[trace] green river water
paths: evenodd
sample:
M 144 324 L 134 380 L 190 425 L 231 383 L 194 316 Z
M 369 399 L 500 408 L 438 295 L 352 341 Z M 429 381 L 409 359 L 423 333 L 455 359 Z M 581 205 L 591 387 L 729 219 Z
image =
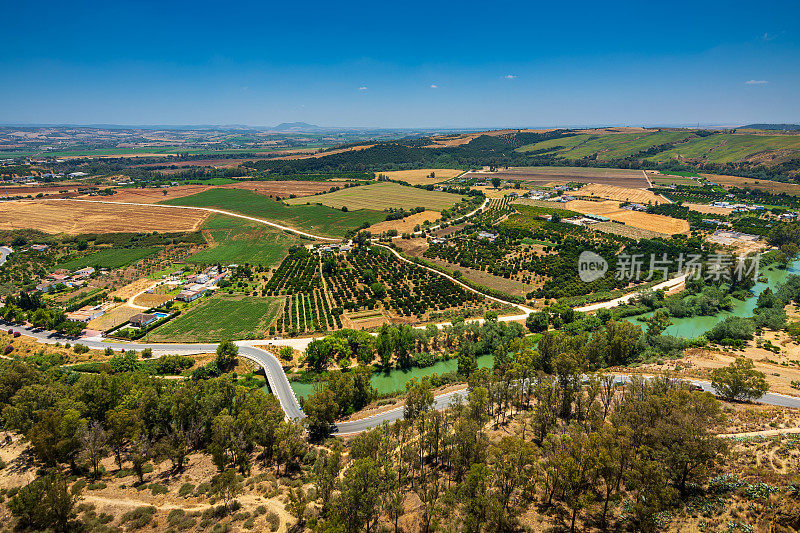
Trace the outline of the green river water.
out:
M 729 316 L 752 316 L 757 300 L 758 295 L 767 287 L 775 288 L 779 284 L 783 282 L 789 274 L 800 274 L 800 261 L 795 261 L 785 270 L 766 267 L 759 273 L 768 281 L 757 283 L 753 289 L 753 296 L 745 300 L 734 300 L 734 308 L 714 316 L 699 316 L 684 318 L 672 318 L 673 324 L 665 330 L 665 334 L 688 338 L 698 337 L 710 329 L 717 323 Z M 377 372 L 372 376 L 371 381 L 380 394 L 405 390 L 405 383 L 414 378 L 420 379 L 425 376 L 429 376 L 435 373 L 440 374 L 456 371 L 457 367 L 457 359 L 445 360 L 426 368 L 414 368 L 407 370 L 393 370 L 387 373 Z M 296 395 L 306 397 L 314 391 L 315 384 L 311 383 L 291 382 L 291 386 Z M 490 367 L 493 362 L 493 355 L 489 354 L 477 358 L 478 367 Z M 635 323 L 642 324 L 638 319 L 649 317 L 652 313 L 629 318 Z
M 701 336 L 719 322 L 730 316 L 736 316 L 747 317 L 752 316 L 759 296 L 763 290 L 770 286 L 774 291 L 776 286 L 784 282 L 789 274 L 800 274 L 800 261 L 794 261 L 786 270 L 767 267 L 759 272 L 759 276 L 763 276 L 768 281 L 756 283 L 752 290 L 753 296 L 744 300 L 734 300 L 733 310 L 722 312 L 713 316 L 698 316 L 683 318 L 671 318 L 672 324 L 663 332 L 666 334 L 686 338 L 691 338 Z M 630 318 L 634 323 L 643 324 L 638 320 L 649 317 L 653 313 L 649 313 Z

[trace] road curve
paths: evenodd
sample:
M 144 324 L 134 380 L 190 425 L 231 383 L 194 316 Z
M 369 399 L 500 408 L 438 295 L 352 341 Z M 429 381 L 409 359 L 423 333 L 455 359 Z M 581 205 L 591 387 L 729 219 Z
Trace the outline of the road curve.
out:
M 3 329 L 12 329 L 43 343 L 53 344 L 57 342 L 78 342 L 94 349 L 136 350 L 151 349 L 157 354 L 187 354 L 208 353 L 216 350 L 217 344 L 123 343 L 89 339 L 68 338 L 55 333 L 25 326 L 15 325 L 0 319 Z M 287 418 L 300 420 L 306 416 L 300 407 L 280 362 L 272 353 L 262 349 L 237 343 L 240 355 L 255 362 L 264 368 L 270 388 L 277 398 Z M 403 408 L 399 407 L 358 420 L 341 422 L 336 425 L 332 432 L 341 435 L 349 435 L 359 433 L 403 418 Z M 800 398 L 776 393 L 766 393 L 757 403 L 800 409 Z M 445 409 L 455 401 L 467 398 L 467 388 L 434 396 L 434 409 Z M 687 378 L 688 382 L 701 387 L 704 391 L 714 392 L 710 382 Z M 619 379 L 627 381 L 630 377 L 626 375 L 616 375 Z
M 50 201 L 74 201 L 92 203 L 98 203 L 116 205 L 129 205 L 133 206 L 166 208 L 177 209 L 186 209 L 203 211 L 220 214 L 243 219 L 263 224 L 313 239 L 337 242 L 342 239 L 339 239 L 316 235 L 262 219 L 224 210 L 202 207 L 173 205 L 167 204 L 153 204 L 129 202 L 117 202 L 105 200 L 96 200 L 65 198 L 60 198 L 56 199 L 46 199 Z
M 39 342 L 49 344 L 70 342 L 83 344 L 92 349 L 136 350 L 140 351 L 150 347 L 156 356 L 166 354 L 177 354 L 186 355 L 215 352 L 217 343 L 199 344 L 112 342 L 95 339 L 65 337 L 56 333 L 31 327 L 12 324 L 4 320 L 0 320 L 3 329 L 12 329 L 26 336 L 34 338 Z M 301 409 L 279 360 L 267 350 L 247 345 L 242 346 L 237 344 L 239 351 L 239 355 L 255 362 L 264 368 L 270 388 L 278 399 L 283 410 L 287 417 L 293 419 L 301 419 L 305 416 Z

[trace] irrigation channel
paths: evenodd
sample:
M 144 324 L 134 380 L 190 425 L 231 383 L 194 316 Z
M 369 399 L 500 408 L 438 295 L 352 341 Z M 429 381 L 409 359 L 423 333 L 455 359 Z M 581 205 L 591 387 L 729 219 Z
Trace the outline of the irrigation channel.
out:
M 671 318 L 673 324 L 665 330 L 665 334 L 686 338 L 699 337 L 719 322 L 730 316 L 738 316 L 745 317 L 752 316 L 758 297 L 765 288 L 770 287 L 775 290 L 776 286 L 784 282 L 789 274 L 800 274 L 800 259 L 790 264 L 787 269 L 765 268 L 758 274 L 766 278 L 766 282 L 758 282 L 752 289 L 753 295 L 745 300 L 734 300 L 733 309 L 713 316 L 698 316 L 683 318 Z M 388 372 L 376 371 L 371 378 L 372 384 L 381 395 L 405 390 L 405 384 L 413 378 L 421 379 L 422 377 L 456 371 L 457 367 L 457 360 L 453 358 L 445 361 L 438 361 L 433 365 L 425 368 L 395 369 Z M 296 396 L 306 397 L 314 391 L 317 384 L 290 380 L 290 385 Z M 478 367 L 491 367 L 493 363 L 493 354 L 487 354 L 477 357 Z M 641 325 L 640 319 L 644 319 L 652 315 L 652 312 L 627 318 L 631 322 Z

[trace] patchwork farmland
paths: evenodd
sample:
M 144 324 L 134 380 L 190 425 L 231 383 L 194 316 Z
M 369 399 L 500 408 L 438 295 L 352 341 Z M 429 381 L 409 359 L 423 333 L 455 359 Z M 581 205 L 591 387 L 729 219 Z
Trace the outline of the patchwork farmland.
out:
M 215 208 L 259 218 L 302 230 L 313 231 L 318 234 L 341 237 L 348 231 L 355 229 L 365 224 L 369 225 L 384 220 L 387 214 L 376 210 L 381 208 L 375 205 L 370 209 L 353 210 L 346 212 L 321 205 L 287 205 L 251 191 L 232 189 L 213 188 L 191 196 L 169 200 L 165 202 L 171 205 L 177 205 Z
M 349 210 L 368 209 L 378 210 L 423 207 L 427 209 L 439 211 L 450 207 L 459 201 L 461 196 L 449 193 L 430 191 L 405 186 L 390 182 L 382 182 L 371 185 L 347 188 L 333 192 L 316 196 L 312 199 L 308 198 L 302 198 L 290 199 L 285 202 L 291 205 L 300 205 L 308 202 L 317 203 L 337 209 L 345 207 Z

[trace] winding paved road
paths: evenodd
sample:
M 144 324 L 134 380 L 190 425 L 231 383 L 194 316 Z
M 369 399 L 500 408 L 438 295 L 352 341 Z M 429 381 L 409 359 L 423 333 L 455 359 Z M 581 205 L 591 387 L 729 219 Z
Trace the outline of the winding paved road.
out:
M 140 350 L 151 348 L 156 356 L 167 354 L 194 354 L 215 352 L 217 344 L 124 343 L 90 339 L 82 339 L 68 338 L 55 333 L 25 326 L 15 325 L 0 319 L 3 329 L 12 329 L 43 343 L 53 344 L 57 342 L 79 342 L 93 349 Z M 301 409 L 279 360 L 271 352 L 237 341 L 240 356 L 250 359 L 264 368 L 270 388 L 277 398 L 286 416 L 291 419 L 300 420 L 306 416 Z M 392 422 L 403 418 L 403 407 L 379 413 L 359 420 L 341 422 L 336 425 L 333 431 L 340 435 L 354 434 L 368 430 L 387 422 Z M 796 408 L 800 408 L 800 398 L 774 393 L 766 393 L 757 403 Z M 467 390 L 463 389 L 438 395 L 434 399 L 434 407 L 439 410 L 448 407 L 455 399 L 466 399 Z M 705 391 L 714 393 L 710 382 L 691 379 L 687 382 L 700 386 Z M 627 381 L 630 377 L 626 375 L 617 375 L 619 379 Z
M 156 355 L 209 353 L 216 350 L 217 344 L 190 344 L 109 342 L 98 338 L 68 338 L 54 333 L 31 327 L 16 325 L 0 320 L 3 327 L 18 331 L 43 343 L 70 342 L 79 342 L 93 349 L 142 350 L 149 347 Z M 264 369 L 270 387 L 288 418 L 298 420 L 306 417 L 301 409 L 279 360 L 270 352 L 254 345 L 253 341 L 237 341 L 240 355 L 257 363 Z M 311 234 L 293 228 L 257 218 L 217 209 L 200 207 L 106 201 L 100 200 L 69 200 L 76 201 L 180 209 L 191 209 L 212 212 L 249 220 L 318 240 L 337 241 L 339 240 Z M 354 434 L 403 418 L 403 408 L 397 408 L 358 420 L 340 422 L 333 431 L 342 435 Z M 523 320 L 533 309 L 487 295 L 438 270 L 409 261 L 392 248 L 382 245 L 377 245 L 389 250 L 402 261 L 416 265 L 436 273 L 466 289 L 498 302 L 515 306 L 521 311 L 520 315 L 501 317 L 502 321 Z M 800 398 L 773 393 L 768 393 L 758 402 L 774 405 L 800 408 Z M 434 408 L 441 409 L 448 407 L 454 400 L 466 397 L 467 389 L 445 393 L 435 397 Z M 590 311 L 602 307 L 617 305 L 635 296 L 635 292 L 611 301 L 586 306 L 578 311 Z M 684 280 L 676 279 L 657 284 L 653 289 L 671 287 Z M 711 383 L 695 380 L 689 380 L 707 391 L 712 391 Z M 480 207 L 457 220 L 463 220 L 481 211 L 488 204 L 488 198 Z M 625 375 L 619 378 L 627 379 Z

